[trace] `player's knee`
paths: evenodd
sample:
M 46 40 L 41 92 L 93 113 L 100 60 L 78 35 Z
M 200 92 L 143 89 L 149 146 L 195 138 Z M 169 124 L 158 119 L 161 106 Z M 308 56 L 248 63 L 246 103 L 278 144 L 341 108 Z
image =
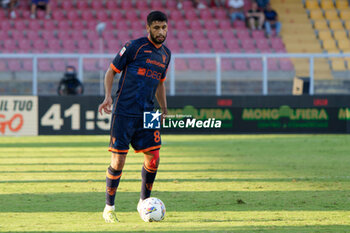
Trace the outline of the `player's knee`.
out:
M 122 155 L 114 153 L 112 155 L 111 163 L 111 167 L 116 170 L 122 170 L 124 166 L 126 158 L 126 155 Z
M 153 150 L 155 151 L 151 151 L 147 152 L 147 155 L 151 155 L 153 156 L 151 160 L 149 162 L 150 169 L 151 168 L 157 169 L 159 165 L 160 159 L 159 154 L 159 150 Z

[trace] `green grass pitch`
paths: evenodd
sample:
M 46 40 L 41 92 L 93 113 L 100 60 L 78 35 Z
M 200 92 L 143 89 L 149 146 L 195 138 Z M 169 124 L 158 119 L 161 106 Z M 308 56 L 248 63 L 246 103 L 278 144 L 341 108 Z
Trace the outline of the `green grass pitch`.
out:
M 164 201 L 167 211 L 165 220 L 157 223 L 146 223 L 141 220 L 136 210 L 141 183 L 141 171 L 143 156 L 130 151 L 117 194 L 117 210 L 120 223 L 107 225 L 102 218 L 105 198 L 105 172 L 110 160 L 110 154 L 107 150 L 109 136 L 50 136 L 28 137 L 0 137 L 0 232 L 175 232 L 341 232 L 350 232 L 350 135 L 214 135 L 201 136 L 195 135 L 164 135 L 159 170 L 152 195 Z

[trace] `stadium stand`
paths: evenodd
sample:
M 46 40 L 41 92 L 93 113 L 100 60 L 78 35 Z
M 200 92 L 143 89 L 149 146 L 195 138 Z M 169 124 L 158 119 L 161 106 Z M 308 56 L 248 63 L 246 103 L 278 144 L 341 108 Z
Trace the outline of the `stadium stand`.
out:
M 236 20 L 232 25 L 225 9 L 213 7 L 202 10 L 194 8 L 191 4 L 179 11 L 176 6 L 176 1 L 154 0 L 111 1 L 103 0 L 99 1 L 83 0 L 51 0 L 53 10 L 51 19 L 45 19 L 45 14 L 38 13 L 37 19 L 30 19 L 29 5 L 21 4 L 16 10 L 17 16 L 15 20 L 9 18 L 6 12 L 0 12 L 0 39 L 0 53 L 97 53 L 108 53 L 115 54 L 127 40 L 146 35 L 145 22 L 149 10 L 161 9 L 169 15 L 169 24 L 170 30 L 166 43 L 173 53 L 300 53 L 344 52 L 350 51 L 348 32 L 350 28 L 350 9 L 346 0 L 306 0 L 302 1 L 288 0 L 271 0 L 273 7 L 279 14 L 279 18 L 283 25 L 281 37 L 266 38 L 263 31 L 250 31 L 242 21 Z M 289 72 L 293 75 L 304 76 L 309 74 L 308 61 L 301 59 L 283 59 L 268 59 L 268 69 L 279 74 Z M 249 72 L 260 77 L 262 66 L 261 60 L 253 59 L 223 59 L 221 64 L 223 72 L 236 71 L 242 79 Z M 349 69 L 348 59 L 316 59 L 315 64 L 315 78 L 320 79 L 332 79 L 332 70 L 340 70 Z M 175 65 L 177 71 L 182 72 L 206 70 L 204 71 L 215 72 L 215 61 L 211 59 L 177 59 Z M 58 59 L 39 62 L 39 70 L 45 72 L 55 71 L 60 72 L 67 61 Z M 98 61 L 88 59 L 84 65 L 84 70 L 90 72 L 97 72 L 102 68 Z M 99 22 L 106 22 L 107 29 L 103 33 L 103 42 L 101 43 L 95 28 Z M 22 62 L 16 69 L 20 71 L 27 71 L 32 69 L 30 64 Z M 6 61 L 0 60 L 0 69 L 5 69 L 11 65 Z M 245 0 L 245 10 L 250 8 L 251 0 Z M 95 88 L 86 85 L 86 93 Z

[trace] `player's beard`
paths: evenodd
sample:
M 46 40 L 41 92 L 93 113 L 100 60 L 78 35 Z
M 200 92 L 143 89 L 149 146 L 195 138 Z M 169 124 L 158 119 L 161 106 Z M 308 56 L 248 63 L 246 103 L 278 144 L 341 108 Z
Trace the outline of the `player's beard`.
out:
M 151 33 L 153 32 L 150 32 L 150 37 L 152 41 L 156 44 L 160 44 L 159 45 L 163 43 L 165 40 L 167 36 L 166 34 L 163 38 L 163 36 L 155 36 Z

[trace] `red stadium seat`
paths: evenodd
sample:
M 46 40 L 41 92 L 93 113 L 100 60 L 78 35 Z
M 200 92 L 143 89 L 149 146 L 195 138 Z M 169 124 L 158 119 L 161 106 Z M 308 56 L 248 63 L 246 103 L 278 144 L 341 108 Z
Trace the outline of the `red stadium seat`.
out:
M 51 61 L 47 60 L 40 59 L 38 62 L 38 67 L 39 71 L 48 72 L 52 72 L 52 66 Z
M 249 69 L 247 65 L 247 63 L 246 59 L 234 59 L 234 66 L 233 66 L 235 70 L 240 71 L 248 71 Z
M 107 46 L 108 50 L 112 53 L 120 50 L 121 49 L 121 45 L 120 41 L 116 40 L 110 40 L 112 41 L 107 41 Z M 126 41 L 121 42 L 124 44 Z
M 67 13 L 67 19 L 72 20 L 70 21 L 75 21 L 80 19 L 80 18 L 77 11 L 73 10 L 69 11 Z
M 147 32 L 143 30 L 142 31 L 140 30 L 136 31 L 133 31 L 132 34 L 132 39 L 134 39 L 147 36 Z
M 74 9 L 73 5 L 73 1 L 69 0 L 63 0 L 61 3 L 62 10 L 63 9 L 67 11 L 74 10 L 73 7 Z M 55 12 L 54 10 L 53 12 Z
M 85 39 L 84 38 L 83 31 L 75 30 L 76 31 L 72 31 L 71 34 L 70 38 L 77 41 L 81 41 Z
M 116 38 L 114 32 L 112 31 L 104 31 L 102 35 L 105 40 L 114 40 Z M 95 32 L 97 31 L 88 31 L 87 34 L 87 38 L 90 40 L 97 40 L 99 38 L 97 33 Z
M 192 38 L 197 41 L 200 40 L 204 39 L 205 38 L 203 30 L 192 30 Z
M 185 53 L 195 53 L 196 50 L 194 45 L 193 40 L 189 39 L 190 40 L 183 40 L 182 42 L 182 46 L 184 50 Z
M 176 39 L 172 40 L 168 40 L 167 38 L 166 46 L 173 52 L 171 53 L 179 53 L 181 52 L 181 48 L 178 40 Z
M 138 20 L 139 18 L 138 13 L 134 10 L 129 10 L 125 12 L 125 16 L 127 20 L 132 21 Z
M 207 71 L 216 71 L 216 61 L 215 59 L 211 59 L 207 58 L 209 59 L 204 59 L 204 69 Z
M 237 20 L 233 23 L 233 27 L 236 29 L 246 29 L 246 25 L 244 21 Z
M 53 40 L 49 40 L 47 41 L 48 45 L 48 52 L 53 53 L 57 53 L 61 52 L 62 48 L 61 49 L 60 41 L 56 39 L 56 41 L 54 38 Z
M 233 68 L 232 64 L 232 60 L 227 58 L 223 58 L 221 61 L 221 67 L 223 71 L 231 71 Z
M 198 21 L 190 21 L 190 28 L 193 30 L 202 30 L 202 26 L 200 22 Z
M 228 51 L 235 52 L 240 51 L 240 47 L 239 42 L 237 39 L 229 39 L 231 40 L 226 40 L 226 44 L 228 49 L 230 50 Z
M 1 22 L 0 23 L 0 28 L 5 31 L 11 30 L 13 28 L 11 22 L 11 21 L 6 20 Z
M 27 31 L 26 34 L 26 38 L 29 40 L 36 41 L 34 40 L 39 40 L 39 36 L 37 31 Z
M 106 47 L 103 41 L 102 40 L 102 44 L 101 46 L 101 41 L 99 40 L 94 40 L 96 41 L 92 41 L 92 47 L 91 51 L 95 53 L 102 53 L 109 50 L 108 49 L 107 47 L 106 49 Z M 109 51 L 112 52 L 114 51 Z
M 11 37 L 15 40 L 19 40 L 17 41 L 22 40 L 24 39 L 24 35 L 23 35 L 22 31 L 21 31 L 14 30 L 10 31 Z
M 134 31 L 142 30 L 146 28 L 146 26 L 142 24 L 144 23 L 140 21 L 131 21 L 131 29 Z
M 197 47 L 200 53 L 209 53 L 211 52 L 211 48 L 209 44 L 209 41 L 205 39 L 200 39 L 202 40 L 198 40 L 197 43 Z
M 10 39 L 10 37 L 8 33 L 8 31 L 0 30 L 0 36 L 1 40 L 5 40 Z M 1 42 L 0 44 L 0 49 L 1 47 Z
M 166 9 L 170 10 L 174 10 L 177 9 L 177 2 L 175 1 L 166 1 L 165 5 Z
M 118 22 L 124 20 L 124 17 L 122 11 L 120 11 L 114 10 L 116 11 L 111 11 L 111 17 L 113 21 Z M 110 2 L 109 0 L 108 2 Z
M 65 18 L 63 11 L 58 10 L 54 10 L 52 13 L 52 16 L 54 20 L 59 20 L 57 21 L 61 20 L 64 20 Z M 70 2 L 72 1 L 67 1 Z
M 85 59 L 83 65 L 84 70 L 87 71 L 97 71 L 99 70 L 97 66 L 97 63 L 98 61 L 94 59 Z
M 113 10 L 118 9 L 119 5 L 118 7 L 118 2 L 116 1 L 106 1 L 106 9 L 108 9 L 112 11 L 113 13 Z
M 194 9 L 190 9 L 190 10 L 185 11 L 185 15 L 186 19 L 190 21 L 193 20 L 198 20 L 198 17 L 196 11 Z
M 138 9 L 142 11 L 143 11 L 149 8 L 148 1 L 137 1 L 136 4 L 136 9 Z
M 26 29 L 27 27 L 26 21 L 22 20 L 17 20 L 16 22 L 15 20 L 14 26 L 16 30 L 18 30 L 22 31 Z
M 282 40 L 280 38 L 274 37 L 276 38 L 271 38 L 270 37 L 271 47 L 276 50 L 282 49 L 286 48 L 285 47 Z
M 151 9 L 154 10 L 163 10 L 164 8 L 163 1 L 161 0 L 152 0 L 151 3 Z M 167 1 L 165 2 L 169 2 L 171 1 Z
M 78 31 L 86 29 L 87 27 L 84 21 L 78 20 L 79 21 L 74 21 L 72 22 L 72 26 L 73 30 Z
M 284 59 L 280 59 L 279 61 L 281 70 L 286 71 L 293 71 L 294 69 L 294 67 L 291 61 L 289 60 L 291 59 L 285 58 Z
M 44 40 L 37 40 L 33 41 L 33 51 L 36 53 L 43 53 L 46 49 L 47 51 L 47 47 L 46 44 Z
M 105 10 L 99 10 L 101 11 L 97 11 L 96 14 L 97 20 L 102 21 L 106 21 L 110 20 L 111 17 L 110 16 Z
M 204 28 L 208 31 L 213 30 L 217 30 L 218 27 L 216 23 L 214 22 L 216 21 L 211 20 L 207 20 L 205 21 L 204 22 Z
M 174 21 L 175 22 L 181 20 L 181 21 L 184 20 L 183 17 L 182 12 L 178 10 L 173 10 L 175 11 L 170 12 L 170 19 Z
M 277 59 L 273 58 L 269 58 L 267 61 L 268 65 L 268 70 L 275 71 L 279 70 L 278 66 Z
M 33 69 L 33 64 L 31 59 L 27 59 L 23 60 L 23 70 L 26 71 L 32 71 Z
M 31 30 L 40 30 L 42 28 L 41 25 L 40 21 L 36 20 L 31 20 L 33 21 L 29 21 L 28 24 L 28 28 Z
M 28 40 L 19 40 L 18 43 L 19 51 L 22 53 L 27 53 L 32 51 L 32 46 L 30 41 Z
M 177 20 L 174 25 L 176 30 L 180 31 L 181 30 L 185 30 L 187 29 L 187 25 L 185 20 Z
M 207 31 L 207 38 L 211 40 L 215 40 L 220 39 L 222 38 L 218 30 L 209 30 L 211 31 Z
M 253 30 L 252 33 L 252 37 L 256 40 L 266 39 L 265 38 L 265 32 L 261 30 Z
M 242 42 L 242 40 L 246 40 L 251 38 L 250 35 L 250 33 L 248 29 L 244 29 L 240 30 L 236 30 L 236 32 L 237 38 L 239 38 Z
M 129 26 L 126 21 L 121 21 L 123 22 L 117 22 L 116 24 L 116 28 L 121 31 L 123 32 L 127 32 L 129 30 Z
M 263 50 L 267 51 L 267 49 L 270 49 L 269 42 L 268 40 L 264 38 L 265 39 L 260 39 L 256 40 L 256 45 L 257 45 L 256 47 L 260 50 L 262 51 Z
M 67 40 L 62 40 L 62 45 L 64 52 L 69 53 L 73 53 L 75 52 L 77 48 L 74 40 L 66 39 Z
M 5 72 L 3 71 L 8 71 L 7 65 L 5 61 L 2 59 L 0 61 L 0 71 Z
M 121 8 L 125 10 L 129 11 L 134 9 L 134 7 L 132 3 L 132 1 L 122 1 L 121 4 Z
M 189 59 L 189 69 L 195 71 L 199 71 L 203 70 L 202 61 L 199 59 Z
M 47 31 L 45 30 L 41 32 L 42 38 L 46 40 L 54 40 L 56 38 L 54 32 L 55 31 Z
M 80 40 L 78 44 L 77 42 L 78 48 L 78 52 L 81 53 L 88 53 L 92 51 L 90 50 L 92 50 L 90 45 L 90 41 L 86 40 L 81 40 L 81 42 Z
M 57 25 L 56 23 L 58 22 L 51 20 L 46 20 L 43 22 L 43 26 L 44 30 L 51 30 L 49 31 L 57 29 Z
M 54 71 L 64 72 L 66 68 L 66 65 L 64 60 L 59 59 L 55 59 L 53 60 L 52 61 L 52 66 Z
M 175 69 L 178 71 L 184 71 L 188 70 L 188 65 L 185 59 L 177 58 L 179 59 L 175 59 Z
M 200 13 L 200 18 L 203 20 L 212 20 L 213 18 L 212 19 L 212 14 L 210 10 L 211 9 L 203 9 L 205 10 L 201 10 Z
M 217 9 L 214 11 L 215 17 L 214 15 L 215 19 L 220 20 L 227 20 L 228 18 L 226 11 L 223 9 Z
M 92 1 L 91 3 L 91 7 L 96 10 L 103 10 L 108 9 L 110 8 L 105 8 L 103 5 L 103 1 Z
M 82 15 L 81 16 L 83 20 L 90 21 L 95 19 L 93 12 L 89 10 L 84 10 L 86 11 L 82 11 Z
M 21 64 L 19 60 L 15 60 L 11 59 L 6 63 L 8 63 L 8 67 L 10 71 L 20 71 L 21 69 Z
M 219 21 L 219 28 L 223 30 L 228 30 L 232 28 L 231 26 L 231 22 L 227 20 L 221 20 L 223 21 Z
M 69 21 L 63 20 L 65 21 L 58 21 L 58 24 L 57 25 L 59 30 L 67 30 L 71 29 L 71 25 Z
M 177 31 L 177 38 L 180 40 L 185 40 L 190 39 L 190 37 L 187 30 L 180 30 L 182 31 Z
M 242 48 L 246 50 L 255 49 L 255 44 L 253 39 L 248 39 L 248 38 L 244 40 L 241 40 Z
M 96 27 L 98 23 L 96 20 L 92 20 L 84 22 L 86 23 L 86 27 L 88 30 L 92 30 L 95 31 L 96 29 Z
M 191 1 L 184 1 L 183 3 L 183 7 L 185 11 L 193 9 L 194 7 Z
M 226 41 L 231 40 L 236 38 L 234 34 L 233 30 L 224 30 L 226 31 L 222 31 L 222 38 L 226 40 Z
M 249 65 L 251 70 L 256 71 L 261 71 L 262 69 L 262 63 L 261 59 L 249 59 Z
M 223 40 L 221 39 L 215 39 L 217 40 L 212 40 L 212 46 L 215 52 L 218 53 L 224 53 L 226 52 L 226 48 Z
M 77 3 L 77 9 L 82 10 L 80 11 L 88 10 L 89 8 L 88 1 L 84 0 L 77 0 L 76 5 Z

